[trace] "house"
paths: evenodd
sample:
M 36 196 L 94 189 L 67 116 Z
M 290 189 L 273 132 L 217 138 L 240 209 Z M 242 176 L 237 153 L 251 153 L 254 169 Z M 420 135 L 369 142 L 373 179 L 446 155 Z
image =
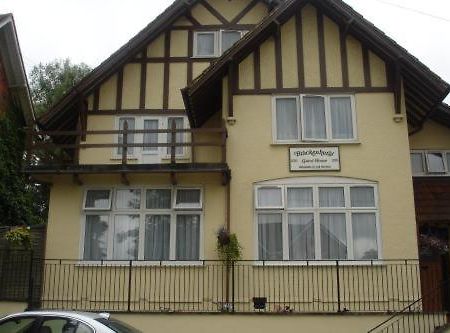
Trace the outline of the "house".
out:
M 32 125 L 35 123 L 33 107 L 31 100 L 29 87 L 21 53 L 14 21 L 12 14 L 0 14 L 0 114 L 5 113 L 12 103 L 20 107 L 23 113 L 27 125 Z
M 170 331 L 182 330 L 251 331 L 297 330 L 321 332 L 366 332 L 402 324 L 403 331 L 413 331 L 411 325 L 434 327 L 445 325 L 445 309 L 423 297 L 440 286 L 421 285 L 415 209 L 411 149 L 448 149 L 448 115 L 442 102 L 450 90 L 450 86 L 419 61 L 340 0 L 294 0 L 282 1 L 238 0 L 176 1 L 160 16 L 91 73 L 39 120 L 41 131 L 33 135 L 50 137 L 52 142 L 35 142 L 34 149 L 54 151 L 53 158 L 26 167 L 25 172 L 34 178 L 52 184 L 45 261 L 40 288 L 40 306 L 44 308 L 118 312 L 118 316 L 144 330 L 154 326 Z M 222 225 L 237 236 L 243 249 L 242 261 L 228 262 L 217 260 L 216 232 Z M 438 165 L 437 156 L 422 155 L 434 163 Z

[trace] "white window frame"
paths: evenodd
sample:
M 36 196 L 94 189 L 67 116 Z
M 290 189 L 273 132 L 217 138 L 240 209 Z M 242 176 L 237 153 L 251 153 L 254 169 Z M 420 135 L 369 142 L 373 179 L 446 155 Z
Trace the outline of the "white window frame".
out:
M 431 150 L 410 150 L 410 154 L 421 154 L 423 172 L 419 173 L 415 173 L 412 169 L 412 164 L 411 167 L 412 177 L 450 177 L 450 166 L 447 158 L 450 154 L 450 150 L 429 149 Z M 443 172 L 430 172 L 428 168 L 428 153 L 438 153 L 442 154 L 445 171 Z
M 160 155 L 161 153 L 161 147 L 141 147 L 139 152 L 143 155 Z M 162 121 L 161 117 L 149 116 L 143 116 L 142 119 L 142 127 L 144 130 L 144 125 L 146 120 L 155 121 L 155 119 L 158 123 L 158 129 L 161 129 L 161 125 Z M 158 141 L 158 143 L 164 142 L 163 133 L 157 133 Z M 144 133 L 140 134 L 138 134 L 138 142 L 144 142 Z M 145 149 L 147 148 L 148 150 Z M 155 149 L 150 149 L 153 148 Z
M 255 185 L 254 197 L 254 234 L 256 240 L 254 246 L 255 260 L 255 264 L 260 265 L 263 261 L 259 257 L 258 220 L 258 214 L 273 213 L 282 214 L 283 261 L 265 261 L 264 264 L 275 265 L 291 264 L 298 265 L 309 265 L 310 261 L 314 261 L 318 265 L 327 265 L 335 263 L 336 259 L 322 259 L 321 239 L 320 230 L 320 214 L 333 213 L 345 214 L 346 222 L 347 250 L 347 259 L 338 259 L 347 263 L 363 264 L 378 262 L 383 259 L 382 248 L 380 213 L 378 184 L 374 182 L 354 180 L 352 179 L 341 179 L 333 177 L 310 177 L 313 179 L 300 179 L 298 182 L 292 179 L 272 181 L 266 182 L 266 185 L 259 184 Z M 314 234 L 315 258 L 304 260 L 290 260 L 289 255 L 289 227 L 288 214 L 314 214 Z M 370 213 L 375 215 L 376 228 L 377 232 L 376 238 L 377 244 L 378 258 L 370 260 L 362 260 L 354 259 L 352 216 L 355 213 Z M 262 187 L 274 187 L 274 183 L 283 188 L 284 198 L 284 207 L 280 209 L 262 209 L 257 207 L 257 194 L 256 189 Z M 320 207 L 319 198 L 319 189 L 325 187 L 344 187 L 345 208 L 334 207 L 326 208 Z M 313 207 L 295 208 L 287 208 L 287 192 L 288 188 L 313 188 Z M 374 191 L 374 195 L 375 207 L 351 207 L 351 202 L 350 189 L 354 187 L 372 187 Z
M 446 159 L 446 152 L 437 150 L 428 150 L 424 152 L 426 168 L 426 172 L 429 174 L 434 175 L 443 175 L 447 173 L 448 172 L 448 168 Z M 430 154 L 440 154 L 442 155 L 443 165 L 444 170 L 442 171 L 430 171 L 429 166 L 429 159 L 428 155 Z
M 181 210 L 189 211 L 201 209 L 203 208 L 203 192 L 201 188 L 195 187 L 177 187 L 173 192 L 172 205 L 173 209 L 177 210 L 178 211 L 183 211 Z M 181 190 L 199 190 L 200 192 L 200 202 L 196 205 L 181 204 L 177 204 L 176 200 L 177 198 L 177 192 Z
M 274 210 L 282 210 L 285 205 L 285 191 L 283 190 L 283 186 L 266 186 L 260 185 L 262 186 L 256 186 L 254 192 L 254 197 L 255 207 L 259 210 L 267 211 Z M 261 207 L 259 203 L 258 196 L 258 190 L 264 188 L 275 188 L 280 190 L 281 196 L 281 206 L 277 206 Z
M 110 211 L 112 208 L 112 201 L 113 191 L 109 188 L 103 188 L 99 187 L 97 188 L 91 188 L 87 189 L 84 191 L 83 200 L 83 204 L 82 206 L 84 211 L 91 211 L 95 212 L 100 211 Z M 104 208 L 86 207 L 86 205 L 88 191 L 105 191 L 108 190 L 109 192 L 109 201 L 108 208 Z
M 274 96 L 272 99 L 272 124 L 273 142 L 280 143 L 288 144 L 292 143 L 292 144 L 296 143 L 300 141 L 302 136 L 302 131 L 300 105 L 300 97 L 297 95 L 285 95 L 281 96 Z M 282 140 L 278 139 L 277 118 L 277 100 L 281 99 L 296 99 L 297 119 L 297 128 L 298 134 L 296 140 Z
M 193 43 L 194 43 L 193 48 L 193 54 L 195 58 L 213 58 L 218 56 L 219 52 L 219 40 L 218 36 L 220 35 L 218 31 L 214 31 L 207 30 L 203 31 L 196 31 L 194 32 Z M 199 55 L 198 52 L 198 35 L 202 35 L 200 34 L 212 34 L 214 37 L 214 53 L 210 55 Z
M 84 209 L 84 204 L 81 214 L 81 220 L 80 257 L 80 263 L 86 262 L 95 263 L 107 262 L 116 265 L 121 265 L 128 264 L 129 260 L 117 260 L 113 258 L 114 231 L 115 217 L 121 215 L 139 215 L 139 228 L 138 255 L 137 259 L 133 259 L 136 265 L 201 265 L 204 257 L 204 216 L 203 205 L 204 191 L 202 186 L 179 187 L 177 186 L 134 186 L 122 187 L 94 188 L 84 187 L 84 198 L 86 198 L 86 193 L 91 190 L 110 190 L 110 198 L 114 203 L 109 210 L 90 210 Z M 170 240 L 169 251 L 170 255 L 168 260 L 158 261 L 153 261 L 145 260 L 145 217 L 148 215 L 170 215 Z M 199 215 L 200 230 L 199 241 L 199 256 L 198 260 L 192 261 L 182 261 L 176 260 L 176 219 L 177 215 Z M 106 259 L 99 261 L 90 261 L 84 258 L 86 223 L 86 216 L 108 216 L 107 253 Z M 178 188 L 183 189 L 199 189 L 201 194 L 201 207 L 193 209 L 175 209 L 174 206 L 175 193 Z M 116 190 L 128 190 L 130 189 L 137 189 L 141 190 L 141 202 L 140 209 L 116 209 L 115 204 Z M 171 189 L 171 209 L 146 209 L 146 192 L 151 189 L 158 190 Z
M 236 32 L 240 33 L 240 39 L 242 39 L 242 37 L 249 31 L 233 30 L 235 29 L 230 30 L 222 29 L 219 32 L 218 37 L 219 35 L 219 56 L 223 54 L 226 50 L 223 50 L 223 33 L 226 32 Z

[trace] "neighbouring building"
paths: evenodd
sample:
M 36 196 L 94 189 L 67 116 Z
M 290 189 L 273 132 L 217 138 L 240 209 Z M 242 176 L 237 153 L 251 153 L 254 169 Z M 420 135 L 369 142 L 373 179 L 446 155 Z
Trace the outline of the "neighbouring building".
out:
M 53 142 L 35 144 L 35 149 L 52 151 L 51 157 L 26 167 L 25 172 L 39 181 L 52 183 L 43 281 L 39 300 L 41 308 L 118 312 L 118 316 L 146 331 L 151 327 L 163 330 L 271 332 L 278 329 L 323 332 L 366 332 L 388 319 L 382 326 L 408 332 L 416 325 L 432 329 L 445 323 L 444 301 L 423 297 L 438 288 L 444 277 L 421 285 L 415 204 L 419 223 L 446 227 L 448 220 L 448 199 L 436 203 L 431 196 L 449 195 L 445 183 L 449 168 L 449 112 L 442 102 L 450 90 L 449 85 L 341 0 L 299 0 L 277 1 L 243 0 L 176 1 L 160 16 L 92 72 L 38 121 L 41 130 L 35 137 L 48 136 Z M 233 263 L 218 261 L 216 231 L 223 225 L 236 235 L 243 248 L 243 259 Z

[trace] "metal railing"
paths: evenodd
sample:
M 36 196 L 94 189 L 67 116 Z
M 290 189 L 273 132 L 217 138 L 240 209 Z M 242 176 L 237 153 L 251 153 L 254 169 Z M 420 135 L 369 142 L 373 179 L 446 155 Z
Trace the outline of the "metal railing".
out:
M 42 277 L 39 289 L 39 299 L 32 299 L 32 303 L 46 309 L 66 309 L 90 311 L 127 312 L 181 312 L 196 313 L 225 312 L 248 313 L 256 312 L 279 313 L 309 313 L 370 312 L 381 313 L 401 311 L 421 296 L 419 264 L 417 260 L 392 260 L 368 262 L 341 261 L 327 262 L 316 261 L 298 262 L 267 262 L 239 261 L 228 264 L 220 261 L 182 262 L 105 261 L 97 262 L 58 259 L 42 261 Z M 15 267 L 11 266 L 5 274 L 13 277 Z M 0 287 L 7 288 L 7 284 Z
M 437 288 L 425 294 L 420 298 L 408 305 L 401 311 L 397 313 L 375 327 L 368 331 L 368 333 L 394 333 L 413 332 L 422 333 L 447 332 L 450 330 L 449 319 L 450 308 L 448 303 L 450 294 L 449 291 L 449 283 L 447 280 Z
M 115 151 L 114 155 L 118 161 L 124 165 L 128 164 L 132 151 L 137 148 L 163 148 L 167 153 L 161 154 L 174 165 L 180 156 L 176 148 L 190 149 L 189 154 L 190 163 L 197 163 L 197 150 L 219 148 L 217 159 L 208 163 L 226 163 L 226 151 L 227 131 L 225 126 L 214 128 L 176 128 L 175 121 L 168 129 L 129 129 L 129 124 L 125 121 L 121 130 L 85 130 L 79 129 L 71 131 L 56 130 L 52 131 L 39 131 L 32 128 L 27 129 L 26 149 L 27 153 L 27 166 L 46 165 L 80 165 L 80 153 L 90 150 L 97 152 L 110 149 Z M 158 136 L 157 142 L 151 143 L 144 142 L 144 135 L 154 135 Z M 138 135 L 143 138 L 137 141 L 134 137 Z M 161 133 L 165 138 L 160 138 Z

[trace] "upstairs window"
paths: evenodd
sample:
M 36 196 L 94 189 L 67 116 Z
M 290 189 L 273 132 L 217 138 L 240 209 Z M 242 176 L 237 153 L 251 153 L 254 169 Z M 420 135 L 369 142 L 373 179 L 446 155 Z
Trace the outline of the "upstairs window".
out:
M 274 124 L 273 128 L 274 134 L 274 142 L 279 143 L 316 142 L 347 142 L 356 140 L 356 122 L 354 102 L 353 96 L 328 96 L 302 95 L 300 96 L 286 96 L 274 98 Z
M 209 58 L 218 57 L 240 40 L 245 33 L 245 31 L 229 30 L 222 30 L 218 31 L 200 31 L 194 33 L 194 57 L 202 57 Z
M 410 155 L 411 161 L 412 172 L 413 176 L 450 176 L 450 151 L 436 151 L 412 151 Z

